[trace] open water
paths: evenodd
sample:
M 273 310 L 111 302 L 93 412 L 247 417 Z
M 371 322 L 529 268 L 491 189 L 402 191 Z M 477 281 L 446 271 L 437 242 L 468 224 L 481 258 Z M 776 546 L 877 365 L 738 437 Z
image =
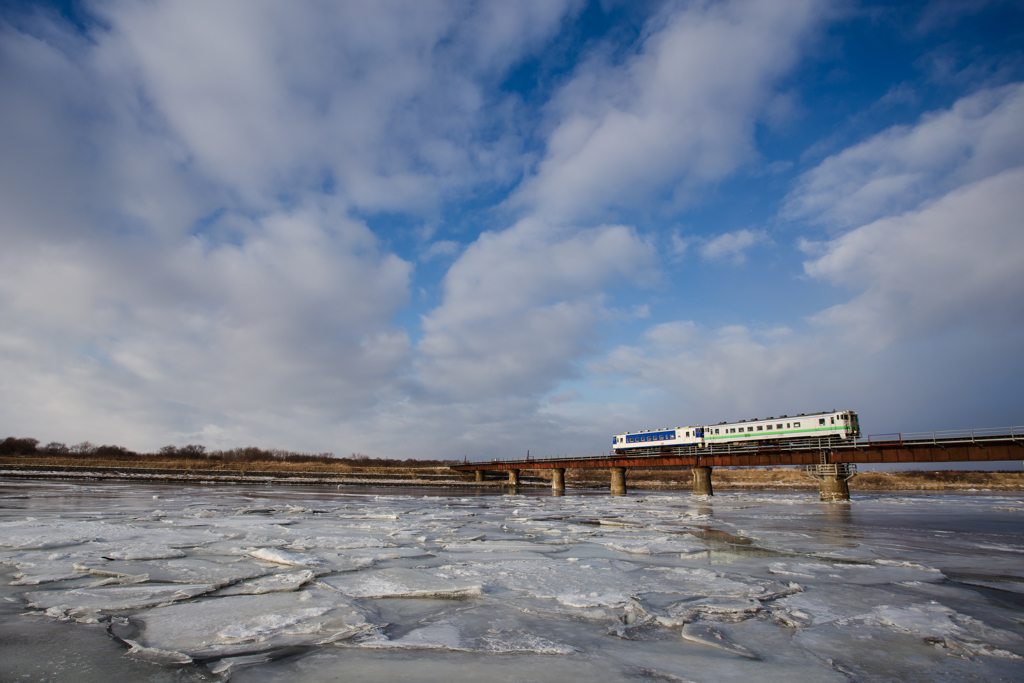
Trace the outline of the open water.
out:
M 264 486 L 195 486 L 0 480 L 0 681 L 19 681 L 309 681 L 690 681 L 694 682 L 753 681 L 1024 681 L 1024 494 L 855 493 L 851 504 L 821 504 L 813 492 L 728 492 L 708 499 L 684 493 L 633 493 L 625 497 L 573 490 L 560 497 L 529 489 L 510 495 L 483 491 L 275 488 Z

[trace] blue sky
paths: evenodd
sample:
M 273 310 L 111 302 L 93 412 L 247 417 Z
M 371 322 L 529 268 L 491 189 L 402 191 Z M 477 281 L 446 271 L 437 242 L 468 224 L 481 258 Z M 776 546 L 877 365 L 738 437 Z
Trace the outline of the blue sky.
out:
M 247 445 L 387 457 L 501 457 L 603 451 L 615 432 L 831 409 L 857 410 L 866 434 L 1024 424 L 1024 8 L 1017 2 L 940 0 L 894 4 L 799 0 L 631 3 L 604 1 L 349 3 L 103 1 L 4 4 L 0 21 L 0 432 L 50 441 L 115 443 L 141 450 L 198 442 L 213 448 Z

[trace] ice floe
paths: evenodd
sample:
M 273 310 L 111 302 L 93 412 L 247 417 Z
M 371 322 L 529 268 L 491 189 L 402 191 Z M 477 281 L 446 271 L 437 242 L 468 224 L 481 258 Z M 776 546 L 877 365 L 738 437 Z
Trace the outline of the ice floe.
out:
M 54 494 L 52 511 L 33 498 L 30 519 L 0 507 L 0 589 L 7 604 L 27 604 L 37 625 L 55 619 L 105 623 L 131 660 L 248 680 L 247 667 L 267 667 L 254 680 L 330 680 L 352 661 L 386 663 L 394 679 L 405 678 L 430 656 L 455 668 L 471 660 L 485 679 L 499 661 L 525 662 L 544 654 L 578 669 L 608 671 L 607 680 L 717 680 L 818 681 L 891 678 L 1013 679 L 1023 652 L 1024 617 L 1013 594 L 1020 593 L 1022 536 L 999 532 L 980 536 L 940 529 L 910 534 L 915 514 L 942 520 L 972 509 L 981 520 L 996 506 L 1018 507 L 1019 499 L 960 497 L 902 502 L 901 496 L 884 496 L 840 508 L 820 505 L 811 494 L 728 493 L 701 501 L 687 494 L 631 496 L 569 495 L 565 497 L 373 495 L 266 487 L 207 490 L 186 487 L 172 495 L 161 489 L 158 511 L 151 491 L 91 510 L 81 499 L 69 511 Z M 107 496 L 132 489 L 105 485 L 93 488 Z M 318 647 L 320 655 L 288 657 Z M 865 515 L 878 523 L 858 525 Z
M 127 577 L 145 574 L 150 581 L 173 583 L 215 583 L 222 586 L 267 574 L 269 570 L 249 562 L 229 562 L 225 563 L 195 558 L 138 562 L 112 562 L 90 568 L 91 575 L 101 577 Z
M 249 552 L 249 555 L 259 560 L 284 565 L 302 567 L 311 567 L 322 566 L 327 563 L 323 558 L 313 555 L 294 552 L 290 552 L 273 548 L 261 548 Z
M 393 568 L 378 570 L 366 570 L 353 574 L 348 574 L 322 579 L 323 583 L 349 596 L 361 598 L 431 598 L 458 599 L 476 596 L 482 594 L 482 585 L 476 582 L 457 580 L 441 577 L 434 574 L 407 568 Z
M 363 611 L 342 595 L 320 589 L 304 589 L 297 592 L 234 596 L 210 598 L 189 603 L 158 607 L 140 612 L 132 617 L 142 630 L 136 640 L 145 647 L 185 654 L 193 658 L 209 658 L 250 653 L 281 646 L 332 642 L 366 632 L 374 627 Z
M 292 571 L 269 575 L 232 585 L 219 591 L 217 595 L 253 595 L 277 592 L 284 592 L 295 591 L 316 577 L 316 573 L 307 569 L 297 571 Z
M 870 614 L 850 619 L 846 623 L 857 622 L 884 627 L 897 631 L 911 634 L 948 651 L 952 654 L 964 657 L 982 655 L 1015 659 L 1024 659 L 1019 655 L 1001 648 L 1000 646 L 1013 645 L 1020 647 L 1024 644 L 1024 638 L 1013 633 L 990 627 L 977 619 L 961 614 L 950 608 L 933 601 L 932 603 L 900 607 L 878 606 Z
M 165 585 L 155 584 L 133 586 L 117 586 L 90 588 L 77 588 L 30 592 L 23 595 L 30 607 L 47 611 L 52 616 L 67 616 L 82 620 L 93 620 L 96 614 L 101 613 L 131 610 L 189 599 L 210 592 L 220 586 L 213 584 Z
M 725 651 L 745 658 L 757 659 L 758 655 L 740 644 L 734 642 L 718 629 L 708 624 L 700 623 L 688 623 L 683 626 L 681 632 L 683 639 Z

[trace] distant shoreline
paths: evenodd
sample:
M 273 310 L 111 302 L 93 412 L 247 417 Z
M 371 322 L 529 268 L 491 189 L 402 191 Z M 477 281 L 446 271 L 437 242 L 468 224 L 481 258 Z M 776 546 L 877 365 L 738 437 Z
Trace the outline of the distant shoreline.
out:
M 478 482 L 470 475 L 452 471 L 444 466 L 411 467 L 405 466 L 350 466 L 301 468 L 291 463 L 241 463 L 239 467 L 212 466 L 204 462 L 162 463 L 165 467 L 138 467 L 128 463 L 100 463 L 85 465 L 58 464 L 51 462 L 26 462 L 27 458 L 5 459 L 0 460 L 0 478 L 12 480 L 57 479 L 76 481 L 143 481 L 172 484 L 253 484 L 331 486 L 434 487 L 502 489 L 508 485 L 502 472 L 493 472 L 485 482 Z M 955 471 L 866 472 L 850 481 L 851 491 L 915 490 L 920 491 L 1024 491 L 1024 472 Z M 816 490 L 819 483 L 796 468 L 736 469 L 716 468 L 713 475 L 713 486 L 719 490 Z M 637 469 L 627 472 L 629 490 L 691 490 L 689 470 L 674 469 Z M 595 489 L 608 488 L 608 473 L 603 470 L 569 470 L 566 482 L 569 488 Z M 522 470 L 520 488 L 543 488 L 549 486 L 550 470 Z

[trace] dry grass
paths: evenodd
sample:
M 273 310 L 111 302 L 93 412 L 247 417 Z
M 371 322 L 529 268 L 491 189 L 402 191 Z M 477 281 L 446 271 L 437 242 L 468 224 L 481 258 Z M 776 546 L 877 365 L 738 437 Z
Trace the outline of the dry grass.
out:
M 866 490 L 896 490 L 903 489 L 926 490 L 966 489 L 977 488 L 1018 490 L 1024 489 L 1024 472 L 941 471 L 908 471 L 906 472 L 869 472 L 858 475 L 851 483 L 851 487 Z
M 73 468 L 118 468 L 126 471 L 141 468 L 212 474 L 232 472 L 301 473 L 328 475 L 430 475 L 449 474 L 455 480 L 472 481 L 473 473 L 451 472 L 446 466 L 430 464 L 419 466 L 354 463 L 350 460 L 296 462 L 285 459 L 253 460 L 230 460 L 202 457 L 193 458 L 148 456 L 111 458 L 50 455 L 40 454 L 29 456 L 0 456 L 0 466 L 24 466 L 60 469 Z M 971 489 L 1024 490 L 1024 472 L 932 471 L 907 471 L 903 472 L 868 472 L 857 475 L 850 483 L 851 490 L 960 490 Z M 715 489 L 817 489 L 818 483 L 798 468 L 715 468 L 712 477 Z M 689 490 L 693 484 L 690 469 L 660 469 L 630 469 L 627 473 L 628 486 L 632 489 Z M 610 475 L 608 469 L 570 469 L 565 473 L 568 486 L 609 486 Z M 551 480 L 552 470 L 521 470 L 521 476 Z M 492 472 L 488 484 L 495 485 L 505 479 L 505 473 Z
M 444 466 L 407 467 L 401 466 L 360 466 L 345 462 L 291 462 L 284 460 L 227 461 L 202 458 L 168 458 L 122 459 L 90 458 L 51 456 L 16 456 L 0 458 L 0 467 L 11 466 L 52 467 L 56 469 L 77 468 L 101 468 L 181 470 L 206 473 L 231 472 L 263 472 L 329 474 L 411 474 L 448 472 L 448 468 Z
M 1024 472 L 936 471 L 907 471 L 903 472 L 867 472 L 858 475 L 849 482 L 852 490 L 952 490 L 979 489 L 1024 490 Z M 798 468 L 714 468 L 712 476 L 713 484 L 716 489 L 745 489 L 768 488 L 818 489 L 818 482 Z M 688 469 L 629 469 L 627 473 L 628 487 L 638 489 L 689 489 L 692 485 L 692 475 Z M 582 485 L 608 485 L 610 478 L 609 471 L 602 469 L 588 470 L 568 470 L 566 474 L 567 483 Z M 551 472 L 545 470 L 528 470 L 522 474 L 551 479 Z

